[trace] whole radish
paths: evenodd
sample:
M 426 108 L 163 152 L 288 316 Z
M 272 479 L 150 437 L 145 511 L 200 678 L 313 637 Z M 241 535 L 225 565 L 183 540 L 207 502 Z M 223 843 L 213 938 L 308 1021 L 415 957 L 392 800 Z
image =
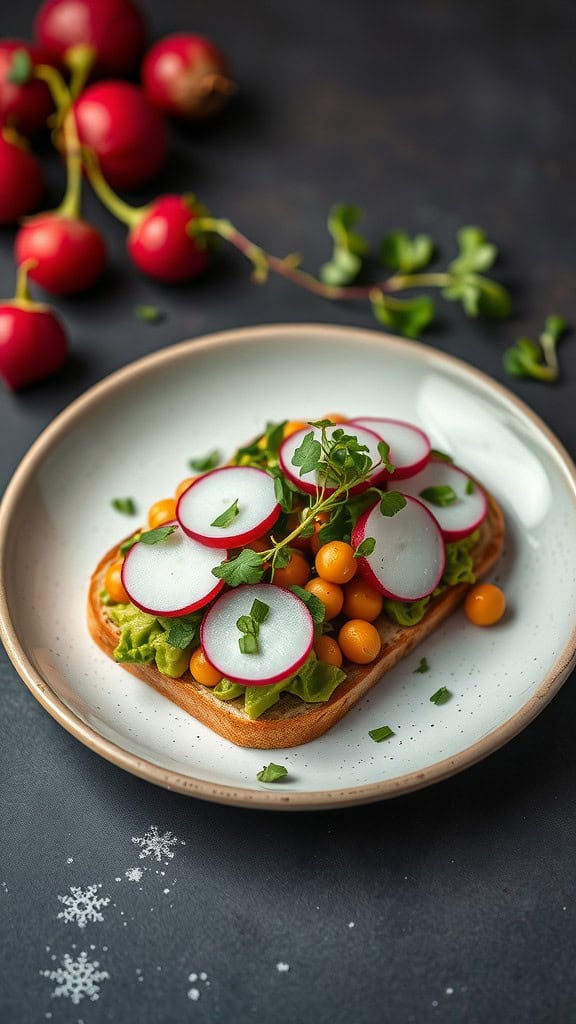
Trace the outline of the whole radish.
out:
M 101 276 L 106 266 L 106 247 L 101 234 L 93 225 L 81 218 L 68 216 L 55 211 L 41 214 L 27 221 L 18 231 L 15 242 L 15 258 L 18 265 L 30 260 L 29 278 L 53 295 L 64 295 L 78 293 L 91 287 Z
M 30 213 L 38 207 L 44 190 L 43 176 L 40 164 L 23 139 L 13 130 L 5 128 L 0 130 L 0 224 L 5 225 L 14 223 L 21 217 Z
M 157 174 L 165 162 L 167 151 L 167 130 L 162 116 L 152 108 L 141 90 L 132 84 L 119 81 L 108 81 L 89 86 L 74 103 L 74 109 L 79 137 L 82 144 L 90 148 L 95 155 L 105 178 L 115 189 L 132 189 L 144 184 Z
M 53 111 L 54 107 L 50 92 L 45 82 L 37 80 L 31 80 L 21 84 L 10 80 L 15 53 L 23 50 L 34 64 L 49 64 L 54 62 L 53 55 L 39 47 L 19 39 L 2 39 L 0 43 L 0 124 L 14 128 L 27 136 L 45 128 L 47 120 Z
M 68 340 L 65 328 L 58 316 L 50 307 L 33 301 L 28 292 L 26 277 L 28 268 L 24 266 L 19 270 L 18 283 L 15 298 L 0 303 L 0 375 L 11 390 L 19 390 L 56 372 L 66 361 L 68 354 Z
M 195 278 L 207 268 L 210 258 L 209 250 L 194 237 L 190 229 L 191 224 L 203 212 L 191 197 L 176 195 L 165 195 L 158 198 L 140 211 L 129 233 L 127 245 L 129 254 L 134 264 L 148 276 L 169 283 L 183 282 Z
M 219 112 L 236 88 L 230 77 L 230 70 L 227 58 L 210 40 L 202 36 L 188 33 L 170 35 L 159 40 L 147 51 L 142 65 L 141 76 L 143 87 L 149 101 L 162 112 L 187 120 L 205 119 Z
M 99 73 L 109 75 L 122 75 L 133 70 L 145 46 L 147 30 L 143 16 L 131 0 L 48 0 L 39 7 L 35 22 L 35 30 L 38 40 L 60 56 L 64 63 L 70 63 L 70 51 L 76 47 L 89 47 L 93 50 L 94 67 Z

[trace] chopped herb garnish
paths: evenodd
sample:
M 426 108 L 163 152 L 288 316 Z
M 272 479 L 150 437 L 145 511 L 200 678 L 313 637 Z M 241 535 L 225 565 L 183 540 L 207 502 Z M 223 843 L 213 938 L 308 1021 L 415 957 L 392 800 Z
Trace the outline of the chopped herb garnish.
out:
M 418 673 L 422 674 L 429 671 L 430 667 L 428 661 L 426 657 L 422 657 L 419 662 L 418 666 L 414 669 L 414 673 Z
M 121 555 L 125 555 L 140 539 L 141 534 L 138 532 L 126 540 L 120 545 L 119 552 Z
M 130 515 L 134 515 L 136 512 L 136 506 L 134 500 L 131 498 L 116 498 L 111 501 L 112 507 L 117 511 L 123 514 Z
M 204 456 L 191 458 L 188 463 L 189 467 L 197 472 L 206 472 L 215 468 L 221 462 L 221 453 L 215 449 Z
M 168 644 L 173 647 L 184 650 L 192 644 L 197 642 L 199 637 L 200 615 L 197 618 L 190 621 L 176 618 L 170 624 L 167 637 Z
M 264 563 L 260 554 L 248 548 L 241 550 L 239 555 L 234 559 L 223 562 L 212 570 L 212 574 L 223 580 L 229 585 L 234 587 L 243 584 L 253 584 L 259 582 L 264 574 Z
M 468 496 L 469 495 L 473 494 L 475 491 L 475 485 L 473 480 L 469 478 L 467 481 L 465 488 L 465 492 Z
M 267 783 L 273 783 L 285 778 L 288 774 L 286 767 L 278 765 L 274 763 L 270 763 L 257 773 L 256 777 L 260 782 Z
M 152 305 L 141 304 L 134 307 L 134 315 L 143 322 L 154 323 L 158 323 L 165 319 L 165 315 L 163 311 Z
M 431 458 L 439 459 L 451 463 L 455 462 L 452 456 L 440 450 L 436 449 L 431 449 L 430 454 Z
M 11 84 L 23 85 L 31 80 L 33 72 L 33 64 L 30 55 L 26 49 L 18 49 L 13 52 L 11 63 L 5 80 Z
M 383 493 L 380 503 L 380 511 L 383 516 L 390 517 L 394 516 L 406 506 L 406 499 L 401 493 L 393 491 Z
M 353 557 L 356 558 L 367 556 L 373 553 L 376 545 L 375 539 L 371 537 L 367 537 L 355 549 Z
M 250 612 L 250 616 L 252 620 L 258 623 L 262 623 L 267 619 L 270 609 L 269 605 L 255 598 Z
M 212 527 L 225 528 L 231 525 L 234 520 L 239 514 L 240 510 L 238 506 L 238 499 L 235 499 L 233 503 L 210 524 Z
M 259 645 L 257 636 L 247 633 L 238 639 L 239 647 L 242 654 L 257 654 L 259 651 Z
M 431 702 L 437 705 L 441 705 L 445 703 L 452 697 L 452 693 L 444 686 L 440 688 L 429 698 Z
M 387 725 L 368 731 L 368 734 L 373 741 L 379 743 L 395 735 L 394 731 Z
M 162 542 L 174 533 L 178 528 L 176 524 L 170 524 L 172 525 L 162 526 L 152 530 L 142 533 L 139 538 L 139 541 L 145 544 L 152 545 Z
M 450 505 L 457 500 L 457 494 L 450 485 L 436 485 L 423 489 L 420 493 L 420 497 L 432 504 L 441 507 L 445 507 Z

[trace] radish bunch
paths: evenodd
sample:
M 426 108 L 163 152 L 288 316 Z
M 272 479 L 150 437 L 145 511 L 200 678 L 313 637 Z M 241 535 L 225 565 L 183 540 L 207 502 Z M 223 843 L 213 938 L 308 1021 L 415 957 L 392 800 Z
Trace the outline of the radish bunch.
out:
M 190 226 L 200 211 L 191 196 L 162 195 L 144 208 L 135 209 L 116 196 L 112 189 L 130 190 L 148 183 L 164 168 L 168 154 L 167 115 L 193 121 L 217 114 L 234 89 L 227 58 L 208 38 L 192 33 L 180 33 L 158 41 L 149 49 L 143 63 L 141 86 L 121 79 L 133 74 L 145 51 L 148 31 L 144 17 L 133 0 L 44 0 L 35 18 L 36 43 L 13 39 L 0 40 L 0 225 L 16 224 L 39 208 L 44 188 L 41 165 L 30 147 L 29 137 L 49 129 L 66 162 L 66 188 L 60 207 L 29 218 L 16 233 L 14 254 L 17 266 L 27 265 L 27 278 L 55 297 L 81 292 L 95 285 L 105 270 L 108 251 L 101 232 L 81 216 L 82 177 L 86 172 L 106 203 L 128 225 L 128 254 L 135 265 L 146 274 L 164 282 L 189 281 L 206 270 L 210 251 L 194 237 Z M 5 359 L 0 352 L 0 374 L 10 388 L 21 387 L 37 379 L 44 358 L 32 359 L 28 345 L 26 359 L 30 372 L 5 372 Z M 12 345 L 18 347 L 18 331 L 12 332 Z
M 348 421 L 344 426 L 324 420 L 291 431 L 284 428 L 276 449 L 267 449 L 267 434 L 255 442 L 254 451 L 262 453 L 263 465 L 230 463 L 185 482 L 177 491 L 176 517 L 145 533 L 130 547 L 121 569 L 122 584 L 132 603 L 149 614 L 167 618 L 201 613 L 201 650 L 215 675 L 248 686 L 270 685 L 295 674 L 309 656 L 313 646 L 319 657 L 329 657 L 339 645 L 330 634 L 320 636 L 323 644 L 315 645 L 322 622 L 347 617 L 336 636 L 343 652 L 360 665 L 376 658 L 381 642 L 374 623 L 385 601 L 417 602 L 433 594 L 445 575 L 446 543 L 467 537 L 479 526 L 487 512 L 486 495 L 465 471 L 433 451 L 430 440 L 420 427 L 401 420 L 371 417 Z M 307 466 L 316 445 L 322 449 L 325 466 L 342 464 L 345 450 L 358 456 L 356 476 L 335 486 Z M 322 541 L 322 531 L 341 521 L 344 510 L 351 515 L 350 540 Z M 372 646 L 372 653 L 352 653 L 359 630 Z M 306 562 L 305 551 L 315 552 L 316 577 Z M 314 548 L 316 521 L 322 526 Z

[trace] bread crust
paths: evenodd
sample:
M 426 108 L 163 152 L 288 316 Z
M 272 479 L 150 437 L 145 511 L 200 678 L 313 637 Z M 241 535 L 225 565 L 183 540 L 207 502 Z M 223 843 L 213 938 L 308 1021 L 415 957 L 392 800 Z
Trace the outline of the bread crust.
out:
M 319 704 L 308 704 L 290 694 L 283 694 L 280 701 L 256 720 L 251 720 L 242 708 L 243 698 L 227 702 L 215 697 L 211 689 L 196 682 L 188 672 L 180 679 L 171 679 L 161 674 L 154 664 L 149 665 L 121 664 L 124 669 L 145 682 L 203 724 L 238 746 L 260 749 L 278 749 L 304 744 L 320 736 L 339 721 L 384 675 L 423 641 L 449 616 L 463 599 L 471 584 L 463 583 L 450 587 L 431 601 L 421 622 L 413 626 L 405 627 L 395 624 L 382 614 L 375 623 L 382 641 L 381 653 L 368 667 L 343 663 L 348 676 L 337 688 L 329 700 Z M 110 658 L 118 642 L 120 632 L 107 616 L 99 597 L 108 566 L 119 558 L 119 544 L 104 555 L 92 575 L 89 588 L 87 610 L 88 628 L 93 639 Z M 475 573 L 478 579 L 490 570 L 502 552 L 505 531 L 503 514 L 494 497 L 487 492 L 488 512 L 479 530 L 479 539 L 472 551 Z

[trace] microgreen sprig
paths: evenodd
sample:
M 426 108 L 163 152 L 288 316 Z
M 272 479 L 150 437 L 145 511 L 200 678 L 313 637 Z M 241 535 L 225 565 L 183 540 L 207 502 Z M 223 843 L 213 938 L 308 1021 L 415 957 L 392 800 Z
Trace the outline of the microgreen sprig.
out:
M 503 357 L 503 364 L 506 371 L 513 376 L 548 382 L 556 381 L 559 376 L 559 366 L 556 348 L 558 341 L 570 329 L 566 319 L 556 315 L 549 315 L 546 320 L 543 330 L 539 337 L 539 343 L 523 337 L 518 339 L 513 347 L 506 350 Z

